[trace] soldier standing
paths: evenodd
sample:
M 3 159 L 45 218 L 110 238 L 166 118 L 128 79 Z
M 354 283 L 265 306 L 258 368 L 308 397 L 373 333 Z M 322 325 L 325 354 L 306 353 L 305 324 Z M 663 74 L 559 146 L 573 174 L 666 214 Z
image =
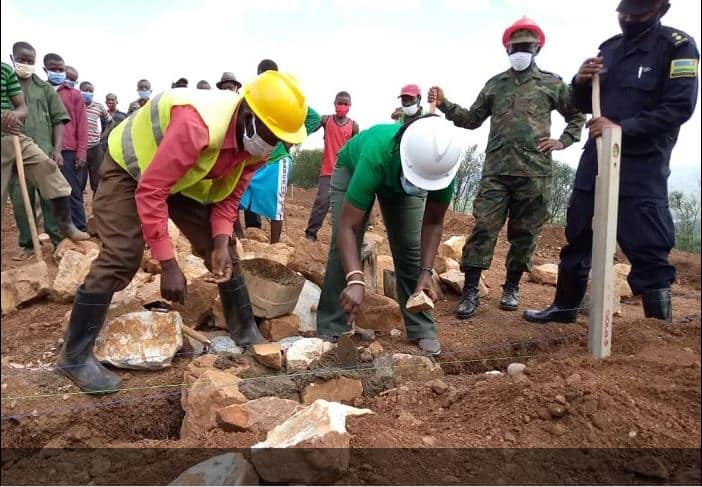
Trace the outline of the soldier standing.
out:
M 510 248 L 506 261 L 506 276 L 500 307 L 505 310 L 517 310 L 519 303 L 519 284 L 522 274 L 531 270 L 531 257 L 541 230 L 548 218 L 552 179 L 552 151 L 564 149 L 579 140 L 585 117 L 575 108 L 568 86 L 555 74 L 539 69 L 533 60 L 545 43 L 545 34 L 535 22 L 524 17 L 505 30 L 502 39 L 512 68 L 489 79 L 469 110 L 447 100 L 442 89 L 437 86 L 430 88 L 428 103 L 436 102 L 438 108 L 457 126 L 475 130 L 490 116 L 491 122 L 480 188 L 473 204 L 474 228 L 463 249 L 461 269 L 465 274 L 465 283 L 462 296 L 457 309 L 457 316 L 462 319 L 468 318 L 474 314 L 479 304 L 478 287 L 481 271 L 490 267 L 497 238 L 500 230 L 508 217 L 508 237 Z M 558 139 L 550 139 L 551 113 L 555 109 L 566 119 L 567 126 Z
M 556 293 L 553 304 L 542 311 L 525 311 L 525 319 L 534 322 L 574 322 L 586 290 L 591 262 L 592 238 L 591 222 L 594 211 L 594 188 L 597 169 L 596 140 L 607 126 L 620 125 L 622 132 L 622 142 L 617 241 L 632 265 L 628 280 L 634 294 L 642 296 L 644 316 L 672 321 L 670 285 L 675 281 L 676 271 L 667 258 L 675 241 L 675 230 L 668 204 L 667 184 L 671 152 L 676 143 L 681 125 L 692 116 L 697 102 L 699 53 L 693 39 L 680 30 L 661 25 L 660 20 L 671 6 L 666 0 L 622 0 L 617 9 L 622 33 L 611 38 L 600 45 L 598 57 L 586 59 L 573 79 L 573 92 L 578 107 L 584 112 L 592 112 L 591 87 L 592 74 L 600 73 L 602 116 L 588 121 L 589 136 L 577 170 L 573 194 L 568 211 L 565 231 L 568 244 L 561 251 Z

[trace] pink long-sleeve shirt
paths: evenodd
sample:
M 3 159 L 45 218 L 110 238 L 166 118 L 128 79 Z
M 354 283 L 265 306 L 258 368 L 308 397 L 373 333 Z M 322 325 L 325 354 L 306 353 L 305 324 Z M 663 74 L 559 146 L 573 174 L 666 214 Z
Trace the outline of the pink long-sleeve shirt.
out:
M 201 117 L 191 105 L 172 107 L 170 122 L 151 162 L 141 175 L 136 191 L 136 204 L 142 227 L 144 238 L 154 258 L 160 261 L 172 259 L 175 255 L 168 233 L 168 210 L 167 199 L 173 186 L 195 165 L 199 155 L 209 146 L 209 131 Z M 225 199 L 212 205 L 210 216 L 212 236 L 225 235 L 231 237 L 238 212 L 239 201 L 255 172 L 265 161 L 246 166 L 232 193 Z M 238 165 L 251 156 L 245 151 L 239 149 L 235 134 L 236 114 L 232 118 L 217 160 L 207 176 L 213 179 L 227 175 Z
M 69 115 L 71 120 L 64 125 L 64 137 L 62 150 L 69 150 L 76 151 L 76 159 L 82 161 L 87 161 L 88 137 L 88 128 L 86 106 L 79 90 L 63 85 L 57 89 L 57 93 L 61 99 Z

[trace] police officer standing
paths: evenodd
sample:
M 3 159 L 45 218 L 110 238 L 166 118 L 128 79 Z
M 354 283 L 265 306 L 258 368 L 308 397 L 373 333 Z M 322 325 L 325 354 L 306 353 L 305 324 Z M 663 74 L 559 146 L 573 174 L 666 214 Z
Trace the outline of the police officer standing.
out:
M 488 81 L 469 110 L 447 101 L 440 87 L 432 87 L 427 101 L 437 103 L 437 107 L 457 126 L 472 129 L 478 128 L 487 118 L 491 117 L 490 130 L 480 187 L 473 204 L 474 228 L 463 249 L 461 268 L 465 275 L 465 283 L 462 297 L 457 308 L 457 316 L 462 319 L 472 316 L 479 305 L 478 285 L 482 270 L 490 267 L 498 235 L 508 216 L 508 237 L 510 248 L 506 263 L 507 272 L 500 307 L 506 310 L 516 310 L 519 304 L 519 283 L 523 272 L 531 270 L 531 258 L 539 235 L 544 224 L 548 220 L 552 180 L 552 151 L 561 150 L 580 140 L 581 131 L 586 117 L 577 111 L 571 96 L 569 86 L 558 76 L 538 68 L 533 60 L 545 43 L 544 33 L 534 21 L 523 17 L 505 30 L 502 40 L 512 68 L 497 75 Z M 567 125 L 558 139 L 551 139 L 551 113 L 555 109 L 566 119 Z
M 585 60 L 573 81 L 573 91 L 579 110 L 591 113 L 591 82 L 593 73 L 600 73 L 602 117 L 593 118 L 587 124 L 589 136 L 577 171 L 573 194 L 567 215 L 566 236 L 568 243 L 561 251 L 557 288 L 554 303 L 543 311 L 527 311 L 523 314 L 527 320 L 535 322 L 573 322 L 586 290 L 591 261 L 592 235 L 591 222 L 594 211 L 594 187 L 597 170 L 596 139 L 607 126 L 620 125 L 622 132 L 622 144 L 617 241 L 632 265 L 628 281 L 634 293 L 642 296 L 645 316 L 672 321 L 670 285 L 675 281 L 675 269 L 667 260 L 675 238 L 673 221 L 668 205 L 667 183 L 671 152 L 677 140 L 680 126 L 691 117 L 695 107 L 698 89 L 697 79 L 699 54 L 693 39 L 680 30 L 661 25 L 660 20 L 670 7 L 668 0 L 622 0 L 617 9 L 622 33 L 601 44 L 598 57 Z

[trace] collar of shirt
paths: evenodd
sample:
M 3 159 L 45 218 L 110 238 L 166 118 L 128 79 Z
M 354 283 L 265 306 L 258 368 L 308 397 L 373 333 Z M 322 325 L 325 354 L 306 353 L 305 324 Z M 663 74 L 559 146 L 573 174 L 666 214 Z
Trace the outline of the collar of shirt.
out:
M 529 79 L 533 78 L 538 79 L 542 79 L 543 75 L 538 67 L 534 62 L 531 67 L 524 71 L 520 72 L 515 71 L 514 69 L 510 69 L 504 72 L 500 77 L 500 79 L 508 79 L 513 78 L 519 82 L 523 82 Z
M 645 52 L 649 52 L 655 48 L 658 35 L 662 24 L 658 21 L 649 29 L 643 33 L 637 38 L 629 40 L 626 39 L 622 36 L 619 40 L 620 45 L 623 45 L 627 54 L 637 50 L 640 50 Z

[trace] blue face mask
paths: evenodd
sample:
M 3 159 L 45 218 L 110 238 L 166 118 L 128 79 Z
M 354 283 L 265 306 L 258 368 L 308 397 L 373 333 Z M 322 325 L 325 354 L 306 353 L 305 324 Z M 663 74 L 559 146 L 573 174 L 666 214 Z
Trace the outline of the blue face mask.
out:
M 50 84 L 55 86 L 59 86 L 63 84 L 66 80 L 66 76 L 65 72 L 59 72 L 47 71 L 47 78 Z
M 409 181 L 401 174 L 400 180 L 403 191 L 408 195 L 422 198 L 427 196 L 428 191 L 422 189 L 416 186 Z
M 151 94 L 151 90 L 137 90 L 139 98 L 143 99 L 147 99 L 149 98 Z
M 81 91 L 81 95 L 84 101 L 88 104 L 89 104 L 93 101 L 94 93 L 90 92 Z
M 77 81 L 69 80 L 71 79 L 66 79 L 64 83 L 67 86 L 71 88 L 75 88 Z

